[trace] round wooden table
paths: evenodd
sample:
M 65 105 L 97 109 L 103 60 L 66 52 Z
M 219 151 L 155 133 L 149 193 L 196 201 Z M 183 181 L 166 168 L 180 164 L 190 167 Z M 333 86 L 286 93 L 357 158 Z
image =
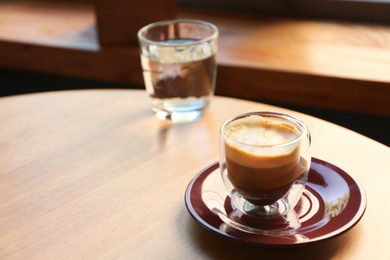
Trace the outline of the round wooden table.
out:
M 215 97 L 202 120 L 187 124 L 175 124 L 157 119 L 151 110 L 146 92 L 141 90 L 81 90 L 40 93 L 0 98 L 0 259 L 223 259 L 247 258 L 252 259 L 360 259 L 390 259 L 389 218 L 390 204 L 390 148 L 352 131 L 307 115 L 264 104 L 229 98 Z M 366 213 L 358 224 L 346 233 L 331 239 L 304 246 L 282 247 L 261 247 L 238 242 L 218 236 L 204 228 L 191 217 L 186 208 L 184 197 L 187 185 L 201 170 L 218 160 L 218 132 L 222 122 L 234 115 L 257 110 L 279 111 L 296 116 L 308 125 L 312 135 L 312 155 L 336 165 L 360 181 L 367 193 L 368 203 Z

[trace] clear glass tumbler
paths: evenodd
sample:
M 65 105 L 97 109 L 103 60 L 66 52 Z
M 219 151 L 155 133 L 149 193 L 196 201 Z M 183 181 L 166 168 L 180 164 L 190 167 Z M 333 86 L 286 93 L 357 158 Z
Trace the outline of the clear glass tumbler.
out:
M 154 23 L 146 26 L 139 30 L 138 35 L 140 47 L 141 62 L 146 90 L 151 98 L 152 108 L 160 119 L 166 119 L 176 122 L 191 122 L 201 117 L 210 102 L 210 100 L 214 94 L 217 70 L 216 61 L 218 33 L 217 27 L 207 22 L 195 20 L 169 20 Z
M 310 149 L 311 140 L 309 130 L 303 122 L 289 115 L 270 112 L 252 112 L 239 115 L 227 120 L 220 129 L 220 158 L 219 163 L 222 177 L 227 187 L 231 192 L 232 200 L 240 211 L 251 216 L 262 217 L 283 216 L 295 207 L 302 195 L 307 180 L 311 162 Z

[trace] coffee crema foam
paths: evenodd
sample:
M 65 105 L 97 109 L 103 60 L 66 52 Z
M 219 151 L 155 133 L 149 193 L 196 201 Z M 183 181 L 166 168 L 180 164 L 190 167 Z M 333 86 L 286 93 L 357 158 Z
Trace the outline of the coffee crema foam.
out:
M 248 167 L 259 168 L 271 168 L 282 165 L 288 164 L 299 158 L 299 142 L 284 146 L 283 144 L 287 144 L 299 138 L 300 134 L 296 128 L 288 123 L 280 122 L 273 122 L 261 116 L 256 115 L 252 115 L 247 117 L 235 120 L 225 131 L 225 135 L 236 142 L 230 142 L 226 140 L 226 154 L 230 159 Z
M 257 115 L 251 115 L 243 118 L 237 119 L 229 124 L 226 128 L 224 132 L 228 138 L 224 138 L 227 175 L 232 184 L 241 196 L 255 205 L 270 205 L 285 196 L 293 185 L 295 181 L 302 177 L 308 169 L 308 165 L 304 158 L 300 157 L 301 134 L 300 130 L 293 125 L 278 118 L 268 118 Z

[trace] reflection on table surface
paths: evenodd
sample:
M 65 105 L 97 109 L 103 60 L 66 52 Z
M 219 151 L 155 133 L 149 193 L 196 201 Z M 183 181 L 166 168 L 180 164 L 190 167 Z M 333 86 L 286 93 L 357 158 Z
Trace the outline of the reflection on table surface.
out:
M 390 212 L 388 187 L 390 183 L 390 178 L 384 178 L 390 170 L 390 148 L 349 130 L 310 116 L 259 103 L 215 96 L 209 109 L 201 120 L 188 124 L 173 124 L 157 119 L 151 110 L 145 91 L 117 90 L 84 90 L 41 93 L 0 98 L 0 245 L 0 259 L 29 259 L 115 259 L 120 258 L 141 259 L 164 258 L 169 259 L 182 258 L 191 259 L 257 257 L 284 259 L 298 258 L 307 259 L 367 259 L 375 256 L 379 259 L 389 258 L 387 234 L 389 227 L 387 216 Z M 189 182 L 203 169 L 218 160 L 218 132 L 222 122 L 234 115 L 257 110 L 267 110 L 287 113 L 297 117 L 307 123 L 312 135 L 312 155 L 339 167 L 361 182 L 368 195 L 368 208 L 362 220 L 350 231 L 336 238 L 319 242 L 309 246 L 285 248 L 259 247 L 229 240 L 210 232 L 194 221 L 187 211 L 184 201 L 184 193 Z M 345 198 L 328 197 L 330 201 L 334 200 L 336 204 L 331 206 L 329 213 L 333 217 L 335 208 L 341 208 Z M 346 188 L 339 182 L 336 190 Z

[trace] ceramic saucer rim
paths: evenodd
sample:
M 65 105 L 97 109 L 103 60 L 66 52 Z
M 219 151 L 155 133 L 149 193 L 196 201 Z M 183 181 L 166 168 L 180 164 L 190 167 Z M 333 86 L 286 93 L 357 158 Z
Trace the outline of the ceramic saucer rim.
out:
M 244 240 L 218 230 L 199 215 L 194 208 L 191 201 L 191 193 L 196 182 L 200 177 L 204 177 L 203 182 L 205 178 L 214 172 L 219 168 L 218 162 L 211 164 L 200 171 L 190 182 L 187 187 L 185 194 L 185 201 L 186 207 L 191 216 L 206 229 L 223 237 L 246 243 L 265 246 L 295 246 L 313 243 L 316 242 L 333 238 L 346 232 L 352 228 L 360 221 L 364 214 L 367 206 L 367 199 L 365 191 L 363 187 L 356 178 L 355 178 L 342 169 L 326 161 L 313 157 L 312 162 L 324 165 L 328 168 L 335 170 L 345 181 L 345 177 L 349 177 L 357 188 L 360 195 L 360 203 L 358 208 L 354 215 L 342 226 L 323 235 L 305 241 L 301 241 L 294 243 L 262 243 L 249 240 Z M 319 192 L 319 196 L 324 200 Z

